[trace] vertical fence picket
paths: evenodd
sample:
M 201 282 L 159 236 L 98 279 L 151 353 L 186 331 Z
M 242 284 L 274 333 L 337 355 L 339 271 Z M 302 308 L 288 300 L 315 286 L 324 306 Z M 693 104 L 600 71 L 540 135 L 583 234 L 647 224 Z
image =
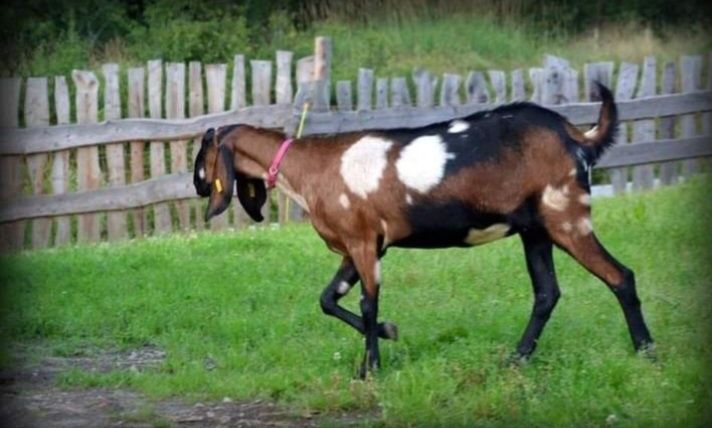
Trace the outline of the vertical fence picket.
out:
M 490 94 L 484 74 L 479 71 L 470 71 L 468 74 L 465 84 L 466 88 L 467 104 L 490 103 Z
M 656 74 L 657 70 L 655 57 L 650 56 L 645 58 L 643 65 L 640 85 L 637 92 L 636 98 L 643 98 L 652 96 L 656 94 Z M 646 165 L 636 166 L 632 168 L 633 182 L 633 189 L 636 190 L 652 189 L 654 182 L 654 164 L 648 164 Z M 632 143 L 651 142 L 655 140 L 655 119 L 646 119 L 644 120 L 638 120 L 633 123 L 633 132 Z
M 7 128 L 14 128 L 18 127 L 20 92 L 22 82 L 21 78 L 0 78 L 0 127 Z M 20 196 L 22 192 L 22 156 L 0 156 L 0 201 L 8 200 Z M 10 251 L 22 249 L 24 245 L 24 234 L 26 221 L 20 220 L 0 224 L 0 250 L 5 251 Z
M 702 57 L 697 55 L 693 56 L 685 55 L 681 59 L 681 89 L 682 93 L 687 93 L 694 92 L 700 89 L 701 85 L 701 79 Z M 687 114 L 680 117 L 680 121 L 681 137 L 692 137 L 698 134 L 695 114 Z M 700 163 L 698 159 L 690 159 L 682 161 L 682 177 L 689 178 L 698 171 Z
M 506 76 L 504 71 L 498 70 L 489 70 L 488 75 L 495 94 L 495 103 L 501 104 L 506 102 Z
M 440 101 L 440 106 L 456 106 L 461 104 L 459 89 L 461 80 L 461 75 L 449 73 L 443 73 L 443 83 L 441 88 Z
M 208 113 L 218 113 L 225 110 L 225 97 L 226 75 L 226 64 L 205 64 L 205 70 L 207 89 Z M 226 228 L 229 223 L 229 219 L 228 210 L 210 220 L 210 226 L 212 230 L 221 230 Z
M 412 77 L 415 84 L 416 92 L 416 99 L 415 106 L 423 108 L 432 107 L 434 104 L 437 79 L 432 73 L 424 69 L 417 68 L 412 71 Z
M 565 70 L 564 79 L 564 83 L 565 103 L 575 103 L 579 102 L 579 81 L 578 77 L 579 75 L 578 71 L 572 68 L 568 68 L 570 69 Z
M 639 66 L 633 63 L 623 62 L 620 65 L 615 93 L 615 100 L 620 101 L 632 99 L 637 83 Z M 625 192 L 628 179 L 628 168 L 615 168 L 609 170 L 609 176 L 613 187 L 614 193 L 619 194 Z M 621 145 L 628 142 L 628 123 L 621 123 L 617 139 L 617 144 Z
M 612 88 L 612 83 L 614 66 L 614 62 L 598 62 L 594 63 L 587 63 L 584 67 L 584 99 L 591 101 L 600 101 L 600 97 L 598 92 L 595 88 L 594 82 L 597 81 L 609 88 Z
M 233 110 L 247 106 L 246 99 L 245 70 L 244 55 L 237 54 L 234 58 L 234 63 L 231 87 L 230 109 Z M 198 76 L 200 73 L 200 62 L 192 62 L 189 64 L 197 64 L 198 70 L 197 68 Z M 202 84 L 200 85 L 201 91 L 201 101 L 202 99 Z
M 305 82 L 310 82 L 314 80 L 314 71 L 315 67 L 314 62 L 314 56 L 308 56 L 303 58 L 302 58 L 297 61 L 296 70 L 297 83 L 298 85 Z
M 712 112 L 702 112 L 702 117 L 703 135 L 712 135 Z M 705 86 L 707 91 L 712 91 L 712 52 L 708 55 L 707 70 L 707 82 Z
M 363 68 L 359 68 L 358 72 L 357 107 L 358 111 L 371 110 L 372 106 L 373 86 L 374 73 L 372 69 Z
M 321 89 L 320 96 L 316 98 L 322 101 L 326 101 L 325 110 L 329 110 L 330 106 L 331 82 L 332 46 L 331 37 L 315 37 L 314 54 L 314 80 L 318 81 L 322 81 L 324 86 Z
M 204 114 L 204 95 L 202 75 L 202 64 L 197 61 L 191 61 L 189 64 L 188 94 L 189 92 L 189 117 L 199 116 Z M 238 54 L 235 58 L 235 66 L 236 70 L 241 64 L 242 70 L 241 74 L 234 70 L 232 86 L 233 90 L 231 101 L 233 108 L 237 108 L 244 107 L 245 98 L 244 77 L 244 57 Z M 206 203 L 199 199 L 191 202 L 195 215 L 195 228 L 200 231 L 205 229 L 204 207 Z M 192 159 L 195 159 L 200 149 L 202 139 L 199 135 L 193 142 Z M 242 80 L 242 85 L 237 81 L 241 76 Z
M 98 119 L 98 96 L 99 82 L 94 72 L 74 70 L 72 75 L 76 88 L 76 101 L 77 123 L 82 124 L 95 123 Z M 76 158 L 77 168 L 77 189 L 81 191 L 98 189 L 101 184 L 101 171 L 99 161 L 99 152 L 97 146 L 77 148 Z M 78 215 L 77 242 L 98 242 L 101 237 L 101 218 L 100 214 L 91 213 Z
M 48 81 L 45 77 L 27 78 L 27 86 L 24 107 L 25 122 L 27 127 L 48 126 L 49 122 Z M 47 153 L 31 154 L 26 157 L 28 171 L 33 195 L 39 195 L 45 193 L 44 186 L 45 172 L 49 158 Z M 32 248 L 46 248 L 50 243 L 52 222 L 50 218 L 39 218 L 32 221 Z
M 662 77 L 661 90 L 661 95 L 671 94 L 675 93 L 676 71 L 675 63 L 671 61 L 665 64 Z M 660 185 L 667 185 L 671 184 L 676 180 L 678 163 L 676 162 L 665 162 L 660 165 Z M 660 139 L 670 139 L 674 138 L 675 118 L 670 116 L 660 118 L 658 131 Z
M 52 164 L 52 176 L 51 178 L 53 194 L 62 194 L 68 192 L 69 170 L 69 153 L 68 149 L 54 152 Z M 57 125 L 61 125 L 70 123 L 70 104 L 68 86 L 65 76 L 56 76 L 54 80 L 54 102 Z M 55 246 L 62 246 L 71 243 L 71 220 L 70 216 L 60 216 L 56 218 L 56 225 Z
M 161 59 L 148 61 L 147 65 L 148 71 L 148 97 L 149 115 L 151 118 L 158 119 L 163 117 L 162 104 L 163 72 L 163 63 Z M 162 141 L 153 141 L 149 143 L 150 173 L 152 178 L 156 178 L 166 174 L 165 143 Z M 172 224 L 170 211 L 168 203 L 165 202 L 155 203 L 153 208 L 154 216 L 154 235 L 169 233 L 172 229 Z
M 376 83 L 376 97 L 375 110 L 384 109 L 388 108 L 388 78 L 377 78 Z
M 395 77 L 391 79 L 391 107 L 396 107 L 409 106 L 412 104 L 410 95 L 407 87 L 407 83 L 405 77 Z
M 339 111 L 349 111 L 353 110 L 353 107 L 351 91 L 351 81 L 347 80 L 337 81 L 336 89 L 337 105 Z
M 118 64 L 104 64 L 102 67 L 105 81 L 104 94 L 104 120 L 121 119 L 121 104 L 119 82 L 119 68 Z M 112 187 L 117 187 L 125 185 L 125 168 L 124 147 L 123 143 L 106 144 L 106 155 L 108 179 L 108 185 Z M 121 211 L 112 211 L 107 213 L 107 236 L 109 241 L 113 241 L 127 238 L 128 236 L 126 213 Z
M 511 93 L 510 102 L 517 102 L 524 101 L 526 98 L 525 84 L 523 75 L 523 71 L 520 69 L 516 69 L 511 72 Z
M 276 69 L 277 67 L 275 86 L 275 100 L 277 104 L 292 104 L 293 93 L 291 68 L 293 53 L 289 51 L 276 51 Z
M 130 68 L 128 71 L 128 117 L 133 118 L 142 118 L 145 114 L 145 70 L 142 66 L 137 68 Z M 144 157 L 145 141 L 132 141 L 130 144 L 130 179 L 131 183 L 137 183 L 145 180 L 144 167 Z M 143 208 L 135 208 L 131 212 L 134 236 L 139 237 L 148 232 L 148 226 L 147 211 Z
M 530 99 L 531 102 L 538 103 L 542 103 L 545 69 L 541 68 L 529 68 L 529 78 L 531 83 L 532 89 L 532 93 Z
M 170 63 L 166 64 L 166 87 L 165 104 L 166 118 L 171 119 L 181 119 L 185 118 L 185 82 L 186 78 L 185 67 L 185 63 L 181 62 L 179 63 Z M 171 158 L 171 173 L 179 173 L 188 171 L 188 163 L 187 156 L 188 144 L 187 140 L 176 140 L 169 143 Z M 190 227 L 190 209 L 188 201 L 184 200 L 177 200 L 175 204 L 178 220 L 179 228 L 186 232 Z
M 264 60 L 250 60 L 252 75 L 252 95 L 253 105 L 269 105 L 271 101 L 271 96 L 272 62 Z

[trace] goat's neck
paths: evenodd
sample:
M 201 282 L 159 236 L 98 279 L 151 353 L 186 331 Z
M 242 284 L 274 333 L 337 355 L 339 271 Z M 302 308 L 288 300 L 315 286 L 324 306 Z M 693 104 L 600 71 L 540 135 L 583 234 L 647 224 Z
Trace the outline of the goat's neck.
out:
M 268 170 L 279 148 L 286 138 L 285 134 L 274 131 L 244 127 L 235 142 L 235 149 L 237 153 L 238 168 L 252 176 L 266 178 Z M 296 143 L 291 145 L 281 164 L 277 182 L 277 186 L 294 198 L 301 197 L 309 171 L 307 167 L 308 163 L 307 149 L 303 144 Z

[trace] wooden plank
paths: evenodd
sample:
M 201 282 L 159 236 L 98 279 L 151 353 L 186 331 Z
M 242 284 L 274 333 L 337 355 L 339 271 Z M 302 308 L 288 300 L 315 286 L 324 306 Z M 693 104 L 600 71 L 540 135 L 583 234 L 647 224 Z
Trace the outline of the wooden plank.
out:
M 272 69 L 272 65 L 271 61 L 255 60 L 250 60 L 252 75 L 252 101 L 253 105 L 269 105 L 271 102 L 271 89 Z
M 675 62 L 671 61 L 664 64 L 661 88 L 661 95 L 671 94 L 675 92 L 676 70 Z M 679 164 L 675 162 L 665 162 L 660 165 L 659 177 L 661 185 L 669 185 L 676 181 L 679 172 L 677 172 Z M 675 118 L 671 116 L 660 117 L 658 131 L 660 139 L 672 139 L 674 136 L 675 122 Z
M 204 94 L 202 74 L 202 63 L 195 61 L 189 62 L 189 116 L 193 117 L 204 115 Z M 239 108 L 237 104 L 245 101 L 244 60 L 243 55 L 235 55 L 235 70 L 242 66 L 242 72 L 234 71 L 232 86 L 233 90 L 231 102 L 236 104 L 232 109 Z M 207 203 L 203 200 L 197 200 L 192 202 L 191 206 L 195 217 L 195 228 L 200 231 L 205 230 L 205 208 Z M 201 137 L 199 136 L 192 140 L 192 159 L 195 159 L 200 149 L 201 141 Z M 238 79 L 242 80 L 241 84 Z
M 461 80 L 461 75 L 449 73 L 443 73 L 443 82 L 440 97 L 440 106 L 456 106 L 461 104 L 459 89 Z
M 638 76 L 638 65 L 633 63 L 622 62 L 619 69 L 618 75 L 618 79 L 615 92 L 615 97 L 617 102 L 628 100 L 632 98 L 636 87 Z M 625 192 L 628 179 L 628 170 L 624 168 L 609 170 L 609 176 L 615 193 L 618 194 Z M 617 144 L 622 145 L 628 143 L 628 124 L 621 122 L 617 139 Z
M 698 91 L 701 87 L 702 56 L 696 55 L 683 55 L 680 60 L 681 64 L 681 93 L 688 93 Z M 698 134 L 696 120 L 694 113 L 680 117 L 680 128 L 682 137 L 691 137 Z M 700 170 L 700 161 L 693 159 L 682 162 L 682 177 L 689 178 Z
M 327 101 L 326 110 L 329 110 L 330 92 L 332 54 L 332 43 L 330 37 L 319 36 L 315 38 L 314 51 L 314 80 L 320 80 L 325 82 L 326 100 Z
M 600 101 L 600 96 L 593 83 L 597 81 L 609 88 L 612 88 L 614 64 L 613 62 L 598 62 L 594 63 L 588 63 L 584 65 L 584 85 L 585 99 L 592 101 Z
M 53 194 L 63 194 L 68 191 L 69 177 L 69 170 L 70 152 L 67 150 L 54 152 L 52 163 L 52 173 L 51 181 Z M 65 76 L 56 76 L 54 79 L 54 101 L 55 113 L 57 124 L 66 124 L 70 122 L 70 102 L 67 82 Z M 68 216 L 60 216 L 55 219 L 56 223 L 56 232 L 54 246 L 63 246 L 71 243 L 71 218 Z
M 12 203 L 0 206 L 0 222 L 42 217 L 127 209 L 181 199 L 193 199 L 197 197 L 192 182 L 192 173 L 170 174 L 117 188 L 103 188 L 90 191 L 69 193 L 58 195 L 40 195 L 26 196 L 13 200 Z M 606 152 L 595 168 L 606 168 L 646 164 L 655 162 L 712 156 L 712 148 L 705 135 L 690 138 L 671 140 L 659 140 L 652 142 L 615 146 Z
M 119 64 L 104 64 L 102 67 L 105 81 L 104 94 L 104 120 L 121 119 L 121 104 L 119 82 Z M 125 166 L 124 147 L 123 143 L 106 144 L 106 153 L 108 184 L 109 187 L 117 187 L 125 184 Z M 126 213 L 122 212 L 111 212 L 107 214 L 107 236 L 109 241 L 115 241 L 128 238 L 127 220 Z
M 130 68 L 128 71 L 128 117 L 133 118 L 142 118 L 145 114 L 145 70 L 142 66 L 137 68 Z M 130 183 L 142 182 L 145 178 L 144 169 L 144 157 L 145 141 L 130 141 Z M 142 236 L 148 232 L 148 211 L 142 208 L 138 208 L 131 211 L 131 215 L 133 227 L 133 232 L 136 237 Z
M 380 110 L 388 108 L 388 78 L 377 78 L 376 83 L 376 100 L 375 109 Z
M 98 119 L 98 91 L 99 83 L 95 74 L 89 71 L 73 70 L 72 76 L 76 89 L 76 100 L 77 124 L 95 123 Z M 97 146 L 90 146 L 77 149 L 76 157 L 77 169 L 77 187 L 79 191 L 91 190 L 99 188 L 102 180 Z M 83 214 L 78 217 L 77 241 L 82 243 L 89 242 L 99 242 L 101 235 L 101 218 L 99 214 Z
M 511 72 L 511 93 L 510 102 L 520 102 L 526 100 L 526 93 L 523 72 L 521 69 L 516 69 Z
M 226 64 L 207 64 L 205 69 L 207 88 L 207 104 L 209 113 L 215 113 L 222 112 L 225 108 L 225 94 Z M 222 230 L 228 227 L 229 219 L 228 210 L 210 220 L 210 226 L 211 230 Z M 253 104 L 255 101 L 255 82 L 254 67 L 253 65 L 252 86 Z
M 649 56 L 644 59 L 641 79 L 636 96 L 638 98 L 645 98 L 656 94 L 656 61 L 655 57 Z M 633 185 L 633 190 L 643 190 L 652 189 L 654 182 L 654 165 L 650 164 L 648 165 L 637 166 L 632 169 Z M 654 119 L 646 119 L 633 122 L 633 132 L 632 143 L 637 143 L 655 140 L 656 128 Z
M 396 108 L 404 106 L 409 106 L 412 104 L 410 94 L 407 87 L 407 83 L 405 77 L 395 77 L 391 79 L 391 107 Z
M 148 94 L 149 116 L 155 119 L 163 117 L 162 104 L 163 72 L 163 64 L 162 60 L 151 60 L 147 62 L 148 74 Z M 149 143 L 149 168 L 151 177 L 155 178 L 166 174 L 165 143 L 161 141 L 153 141 Z M 172 222 L 168 203 L 160 203 L 153 206 L 154 218 L 154 234 L 158 235 L 167 233 L 172 231 Z
M 351 91 L 351 81 L 347 80 L 337 81 L 336 90 L 338 111 L 349 111 L 353 110 L 353 107 Z
M 19 120 L 19 113 L 20 91 L 22 82 L 21 78 L 0 78 L 0 124 L 0 128 L 4 129 L 17 128 Z M 22 193 L 22 157 L 18 156 L 2 155 L 0 159 L 0 202 L 15 197 Z M 5 252 L 20 250 L 24 245 L 24 234 L 26 222 L 22 221 L 0 224 L 0 251 Z M 9 139 L 2 142 L 1 149 L 7 141 L 14 141 Z
M 564 103 L 574 103 L 579 102 L 579 86 L 578 71 L 574 69 L 570 68 L 564 71 L 564 91 Z
M 166 87 L 165 104 L 166 118 L 171 119 L 181 119 L 185 118 L 186 102 L 185 98 L 186 88 L 185 84 L 186 80 L 185 63 L 181 62 L 179 63 L 170 63 L 166 64 Z M 171 158 L 171 173 L 188 172 L 188 162 L 187 158 L 188 144 L 188 140 L 177 140 L 169 143 Z M 176 201 L 174 205 L 177 213 L 179 227 L 182 231 L 186 231 L 190 229 L 190 207 L 187 201 Z
M 412 76 L 416 89 L 416 106 L 419 107 L 425 108 L 433 106 L 435 102 L 435 93 L 437 82 L 437 77 L 425 69 L 417 68 L 412 71 Z
M 126 119 L 99 124 L 54 126 L 47 128 L 12 128 L 0 129 L 0 155 L 11 154 L 27 154 L 69 149 L 91 145 L 138 140 L 168 140 L 194 137 L 201 134 L 208 128 L 240 123 L 266 128 L 279 128 L 293 122 L 293 108 L 289 106 L 270 105 L 248 107 L 237 111 L 206 115 L 191 119 L 176 120 Z M 712 91 L 699 91 L 694 93 L 657 96 L 642 100 L 617 101 L 620 119 L 624 121 L 700 112 L 712 110 Z M 566 116 L 575 124 L 591 124 L 597 121 L 600 105 L 596 103 L 573 103 L 559 106 L 551 106 L 552 109 Z M 452 106 L 423 109 L 408 108 L 398 112 L 394 115 L 415 114 L 429 119 L 439 117 L 443 120 L 450 120 L 452 114 L 468 114 L 493 107 L 493 105 L 459 105 L 453 111 Z M 361 129 L 378 129 L 380 122 L 375 119 L 361 125 Z M 344 113 L 344 118 L 329 118 L 348 121 L 363 113 L 355 112 Z M 420 117 L 410 123 L 425 122 Z M 314 112 L 315 116 L 329 113 Z
M 246 98 L 246 89 L 245 66 L 244 55 L 238 55 L 240 54 L 234 56 L 234 63 L 231 88 L 230 110 L 234 110 L 245 107 L 247 105 Z M 190 80 L 192 81 L 194 77 L 192 73 L 197 73 L 198 79 L 200 79 L 201 69 L 200 62 L 191 62 L 189 67 L 198 67 L 194 70 L 191 68 Z M 200 88 L 200 97 L 202 101 L 202 83 L 199 85 L 195 84 L 195 89 Z M 196 114 L 191 114 L 191 117 L 198 115 Z
M 291 66 L 293 55 L 293 53 L 289 51 L 276 51 L 276 62 L 277 70 L 275 87 L 276 101 L 277 104 L 291 104 L 293 97 L 293 91 L 291 73 Z
M 702 120 L 703 134 L 708 135 L 712 135 L 712 112 L 704 112 L 702 115 Z M 708 56 L 707 71 L 707 83 L 705 86 L 707 91 L 712 91 L 712 52 L 710 52 Z
M 565 102 L 564 91 L 565 70 L 560 68 L 549 66 L 551 67 L 544 68 L 543 73 L 541 78 L 543 79 L 541 89 L 541 104 L 548 105 L 561 104 Z
M 27 83 L 24 108 L 26 127 L 49 126 L 48 78 L 41 77 L 33 78 L 27 78 Z M 47 153 L 29 155 L 26 160 L 33 195 L 37 195 L 45 193 L 44 185 L 46 168 L 49 159 Z M 48 247 L 50 243 L 52 220 L 48 218 L 43 218 L 32 221 L 32 235 L 31 244 L 33 249 Z
M 502 104 L 506 102 L 506 75 L 504 71 L 498 70 L 489 70 L 488 73 L 489 78 L 495 94 L 495 103 Z
M 467 99 L 467 104 L 476 104 L 489 103 L 491 98 L 484 74 L 478 71 L 471 71 L 468 75 L 465 83 L 466 87 Z
M 297 61 L 296 70 L 297 85 L 304 82 L 310 82 L 315 80 L 314 73 L 314 60 L 315 62 L 314 56 L 309 56 L 301 58 Z
M 372 105 L 373 87 L 374 71 L 371 69 L 363 68 L 359 68 L 358 72 L 357 105 L 357 110 L 372 110 Z
M 529 78 L 531 83 L 532 89 L 532 93 L 530 101 L 536 103 L 542 103 L 544 81 L 545 79 L 545 69 L 541 68 L 529 68 Z

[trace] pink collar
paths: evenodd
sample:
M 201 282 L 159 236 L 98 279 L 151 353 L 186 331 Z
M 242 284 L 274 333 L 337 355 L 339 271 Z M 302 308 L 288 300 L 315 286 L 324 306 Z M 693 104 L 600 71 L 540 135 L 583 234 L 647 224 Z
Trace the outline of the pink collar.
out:
M 292 138 L 287 138 L 282 142 L 280 147 L 274 157 L 268 170 L 267 185 L 268 189 L 274 188 L 276 183 L 279 170 L 281 164 L 293 140 Z

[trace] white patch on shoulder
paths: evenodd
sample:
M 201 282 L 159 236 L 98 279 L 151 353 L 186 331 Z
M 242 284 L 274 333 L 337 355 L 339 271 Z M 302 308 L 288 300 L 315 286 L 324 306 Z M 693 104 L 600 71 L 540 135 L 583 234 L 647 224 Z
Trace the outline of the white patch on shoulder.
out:
M 569 200 L 568 195 L 568 187 L 566 185 L 559 189 L 555 188 L 550 185 L 547 185 L 542 195 L 542 202 L 547 206 L 557 211 L 564 211 L 568 205 Z
M 579 202 L 583 205 L 587 205 L 587 206 L 591 204 L 591 198 L 590 194 L 586 193 L 579 195 Z
M 200 168 L 198 172 L 199 178 L 201 179 L 205 179 L 205 170 L 204 168 Z
M 413 199 L 411 195 L 406 193 L 405 200 L 408 205 L 412 205 L 413 203 Z
M 577 225 L 577 229 L 580 235 L 587 235 L 591 233 L 593 229 L 592 223 L 590 218 L 588 217 L 583 217 L 578 221 Z
M 379 285 L 381 284 L 381 265 L 380 261 L 376 261 L 375 265 L 374 266 L 374 279 L 376 284 Z
M 504 223 L 496 223 L 484 229 L 471 228 L 464 242 L 471 245 L 480 245 L 500 239 L 504 237 L 510 229 L 509 225 Z
M 345 209 L 349 209 L 350 207 L 350 201 L 348 197 L 345 193 L 341 193 L 339 197 L 339 202 L 341 206 Z
M 440 183 L 444 175 L 446 161 L 453 158 L 455 156 L 447 153 L 445 144 L 439 135 L 420 136 L 414 140 L 401 151 L 399 158 L 396 162 L 396 166 L 398 177 L 407 187 L 425 193 Z
M 350 290 L 351 289 L 351 285 L 347 282 L 345 281 L 341 281 L 338 286 L 337 290 L 336 290 L 339 295 L 343 295 L 347 294 Z
M 451 122 L 447 131 L 449 133 L 459 133 L 467 130 L 471 126 L 466 121 L 460 120 L 455 120 Z
M 387 165 L 387 153 L 393 144 L 393 142 L 378 137 L 368 136 L 364 136 L 348 148 L 343 154 L 341 158 L 341 162 L 340 173 L 345 183 L 351 192 L 365 199 L 369 193 L 376 191 L 378 189 L 380 180 Z

